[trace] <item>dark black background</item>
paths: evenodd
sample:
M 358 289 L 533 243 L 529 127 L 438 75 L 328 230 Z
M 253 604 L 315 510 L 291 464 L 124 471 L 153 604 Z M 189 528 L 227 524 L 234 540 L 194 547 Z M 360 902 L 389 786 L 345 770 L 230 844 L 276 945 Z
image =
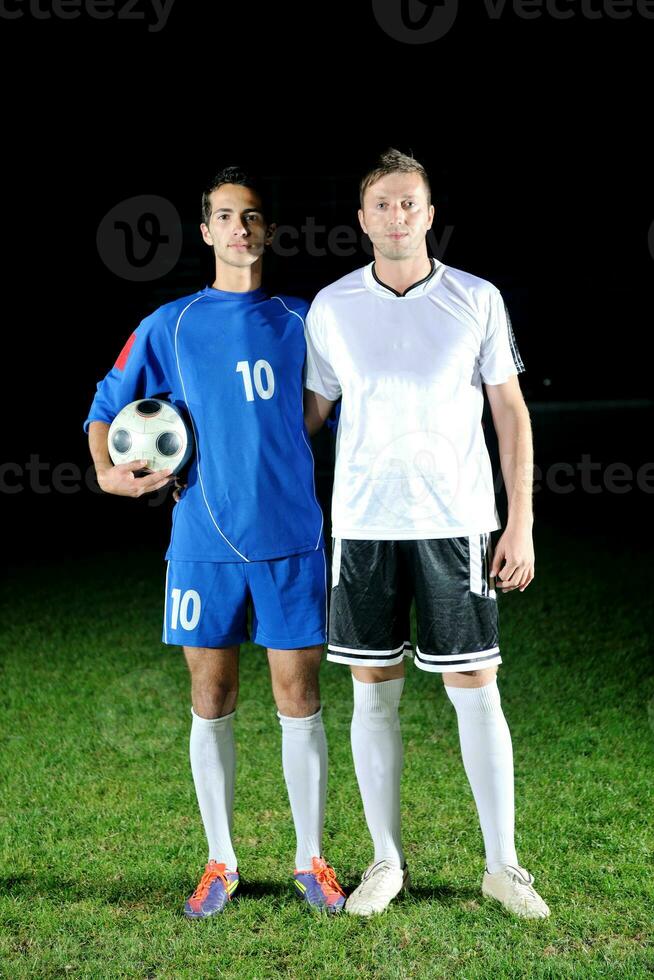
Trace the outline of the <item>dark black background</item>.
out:
M 210 253 L 199 234 L 201 189 L 214 170 L 239 161 L 271 179 L 281 223 L 300 225 L 310 216 L 326 227 L 356 224 L 358 179 L 380 150 L 392 145 L 415 154 L 431 174 L 437 212 L 436 239 L 451 230 L 443 261 L 493 281 L 505 295 L 526 369 L 521 382 L 528 404 L 554 406 L 533 411 L 537 463 L 578 462 L 586 452 L 604 466 L 619 460 L 635 468 L 651 458 L 651 406 L 617 407 L 615 401 L 650 399 L 652 254 L 647 239 L 654 216 L 651 169 L 648 59 L 654 37 L 654 20 L 584 16 L 580 3 L 559 4 L 576 14 L 567 21 L 548 15 L 526 21 L 507 4 L 500 19 L 491 19 L 482 2 L 469 2 L 445 37 L 426 45 L 401 44 L 381 31 L 369 2 L 317 5 L 201 4 L 175 0 L 166 27 L 153 33 L 145 20 L 39 19 L 23 4 L 19 19 L 0 18 L 3 94 L 4 374 L 8 383 L 3 430 L 4 492 L 0 493 L 6 556 L 33 561 L 86 549 L 166 544 L 170 504 L 107 498 L 83 487 L 63 493 L 52 488 L 53 467 L 67 462 L 85 472 L 90 462 L 82 426 L 96 386 L 141 318 L 168 299 L 193 292 L 214 279 Z M 160 194 L 178 209 L 184 230 L 182 259 L 170 274 L 153 282 L 131 283 L 108 269 L 97 250 L 96 233 L 104 215 L 121 200 L 143 194 Z M 542 492 L 535 498 L 537 518 L 634 530 L 642 526 L 652 496 L 639 492 L 588 494 L 578 487 L 567 495 Z M 295 257 L 273 259 L 265 279 L 274 288 L 311 298 L 318 288 L 369 260 L 367 255 L 310 257 L 302 251 Z M 563 410 L 559 403 L 605 402 L 605 407 Z M 37 479 L 26 467 L 35 456 L 45 467 Z M 317 446 L 322 469 L 327 468 L 325 441 Z M 151 10 L 141 1 L 133 12 Z

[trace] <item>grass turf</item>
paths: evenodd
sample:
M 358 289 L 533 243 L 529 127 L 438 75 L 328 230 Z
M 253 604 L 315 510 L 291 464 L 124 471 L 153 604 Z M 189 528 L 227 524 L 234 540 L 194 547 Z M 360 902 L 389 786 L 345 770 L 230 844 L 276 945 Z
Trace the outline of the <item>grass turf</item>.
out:
M 294 835 L 281 770 L 280 737 L 263 651 L 243 648 L 237 726 L 236 848 L 244 880 L 242 895 L 222 915 L 203 922 L 185 921 L 182 902 L 195 886 L 207 856 L 188 763 L 190 704 L 188 679 L 181 651 L 159 643 L 164 565 L 159 556 L 114 554 L 36 569 L 17 568 L 3 594 L 0 696 L 3 718 L 1 741 L 0 975 L 8 977 L 269 978 L 386 978 L 645 977 L 654 974 L 652 855 L 652 770 L 654 743 L 654 684 L 651 667 L 651 560 L 613 539 L 578 539 L 551 528 L 537 530 L 537 578 L 525 593 L 500 597 L 503 658 L 498 678 L 516 755 L 516 850 L 553 912 L 548 921 L 520 922 L 480 896 L 483 850 L 476 812 L 460 758 L 455 714 L 438 677 L 408 667 L 401 713 L 405 747 L 403 790 L 404 837 L 414 888 L 384 915 L 371 920 L 310 914 L 292 894 Z M 351 684 L 347 667 L 324 663 L 322 688 L 331 772 L 324 851 L 347 887 L 353 887 L 372 854 L 350 758 Z

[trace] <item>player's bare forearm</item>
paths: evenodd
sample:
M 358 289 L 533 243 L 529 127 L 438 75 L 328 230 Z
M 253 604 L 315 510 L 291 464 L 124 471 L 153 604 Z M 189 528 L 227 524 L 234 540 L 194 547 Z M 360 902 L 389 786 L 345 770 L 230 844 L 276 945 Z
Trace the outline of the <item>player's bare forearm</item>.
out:
M 306 389 L 304 391 L 304 419 L 305 425 L 310 436 L 312 436 L 320 430 L 328 417 L 335 403 L 325 398 L 316 392 Z
M 108 434 L 110 426 L 108 423 L 97 421 L 92 421 L 89 426 L 89 447 L 92 458 L 97 474 L 112 467 L 113 464 L 109 455 L 108 448 Z
M 505 382 L 496 385 L 486 384 L 485 388 L 498 438 L 501 466 L 508 499 L 508 517 L 507 526 L 531 527 L 533 523 L 532 495 L 533 489 L 533 443 L 529 411 L 522 395 L 518 375 L 513 375 Z
M 533 442 L 530 418 L 526 406 L 517 406 L 502 411 L 495 420 L 495 426 L 497 433 L 501 467 L 507 495 L 508 507 L 507 526 L 532 528 L 533 522 Z
M 158 490 L 170 483 L 172 470 L 168 469 L 154 472 L 141 477 L 135 476 L 135 472 L 147 466 L 147 460 L 140 460 L 114 465 L 109 454 L 107 440 L 110 424 L 99 421 L 92 421 L 89 426 L 89 447 L 95 468 L 99 486 L 105 492 L 125 496 L 138 497 L 146 493 Z
M 529 414 L 526 406 L 516 405 L 494 412 L 494 422 L 498 437 L 500 460 L 507 493 L 508 505 L 507 525 L 496 546 L 491 573 L 496 579 L 496 588 L 503 592 L 526 589 L 535 576 L 535 559 L 532 534 L 533 522 L 532 494 L 533 490 L 533 443 Z
M 522 592 L 533 580 L 535 573 L 535 560 L 532 535 L 533 521 L 532 495 L 533 491 L 533 445 L 530 418 L 520 387 L 518 376 L 514 375 L 505 382 L 496 385 L 486 384 L 486 390 L 498 439 L 500 459 L 508 500 L 508 514 L 507 525 L 496 546 L 490 575 L 496 579 L 496 588 L 504 593 L 518 589 Z

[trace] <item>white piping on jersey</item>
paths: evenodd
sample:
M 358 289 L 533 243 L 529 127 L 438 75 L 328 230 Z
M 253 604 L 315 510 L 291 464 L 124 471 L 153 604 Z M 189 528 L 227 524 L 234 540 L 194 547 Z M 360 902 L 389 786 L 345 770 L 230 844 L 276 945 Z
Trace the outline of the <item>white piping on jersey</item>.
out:
M 178 372 L 190 420 L 192 425 L 196 448 L 197 458 L 197 470 L 202 494 L 204 502 L 212 522 L 219 533 L 231 549 L 245 561 L 251 561 L 239 551 L 229 540 L 225 535 L 217 523 L 212 512 L 207 500 L 202 477 L 198 448 L 199 444 L 192 414 L 189 409 L 187 396 L 181 370 L 178 348 L 178 333 L 182 317 L 191 305 L 205 297 L 202 295 L 193 300 L 181 311 L 176 325 L 175 334 L 175 353 Z
M 315 462 L 311 448 L 306 438 L 304 430 L 304 422 L 302 421 L 302 436 L 310 455 L 312 462 L 312 479 L 314 498 L 317 507 L 320 513 L 320 527 L 318 536 L 314 550 L 318 550 L 323 530 L 324 517 L 322 509 L 317 499 L 315 484 Z M 306 329 L 304 319 L 295 311 L 290 309 L 279 296 L 274 295 L 270 299 L 276 299 L 281 302 L 287 311 L 297 316 L 303 326 L 303 333 Z M 303 386 L 301 386 L 301 405 L 300 407 L 302 420 L 303 419 Z
M 168 593 L 168 588 L 169 566 L 170 562 L 168 560 L 166 570 L 165 590 L 164 611 L 164 642 L 167 643 L 168 641 L 168 624 L 167 615 Z

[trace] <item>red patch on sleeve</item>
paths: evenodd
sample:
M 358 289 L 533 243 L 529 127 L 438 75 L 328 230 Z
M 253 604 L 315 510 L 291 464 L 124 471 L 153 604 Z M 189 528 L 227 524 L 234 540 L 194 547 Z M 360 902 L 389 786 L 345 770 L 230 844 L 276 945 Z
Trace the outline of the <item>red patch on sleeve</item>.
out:
M 125 368 L 131 349 L 136 338 L 136 332 L 133 332 L 125 344 L 116 361 L 114 367 L 115 367 L 122 371 Z

